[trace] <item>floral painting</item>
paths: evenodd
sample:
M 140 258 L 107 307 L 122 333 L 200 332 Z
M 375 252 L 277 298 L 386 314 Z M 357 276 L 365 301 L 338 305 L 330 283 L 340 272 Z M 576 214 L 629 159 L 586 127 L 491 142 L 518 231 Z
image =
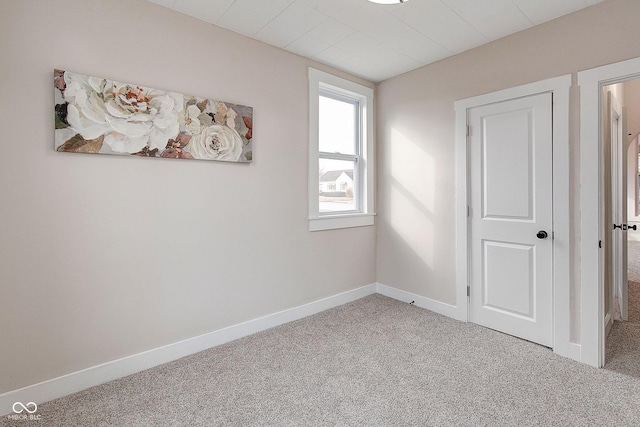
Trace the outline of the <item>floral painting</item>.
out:
M 55 150 L 62 152 L 73 152 L 128 155 L 182 159 L 214 160 L 233 162 L 252 162 L 252 133 L 253 111 L 252 107 L 171 92 L 60 70 L 54 70 L 55 112 Z

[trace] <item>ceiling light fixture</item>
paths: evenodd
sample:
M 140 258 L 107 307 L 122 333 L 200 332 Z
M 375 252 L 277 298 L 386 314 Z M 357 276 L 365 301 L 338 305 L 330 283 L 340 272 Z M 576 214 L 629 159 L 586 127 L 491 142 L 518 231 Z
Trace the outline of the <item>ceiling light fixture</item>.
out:
M 379 4 L 399 4 L 404 3 L 410 1 L 408 0 L 368 0 L 371 2 Z

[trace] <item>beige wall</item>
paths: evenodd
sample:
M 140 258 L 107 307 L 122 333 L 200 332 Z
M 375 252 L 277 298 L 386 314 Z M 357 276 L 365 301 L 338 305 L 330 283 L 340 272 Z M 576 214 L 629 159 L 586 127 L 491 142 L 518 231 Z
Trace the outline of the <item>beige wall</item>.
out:
M 0 393 L 269 314 L 375 282 L 375 227 L 309 233 L 307 215 L 308 65 L 315 65 L 326 71 L 337 72 L 297 56 L 141 0 L 0 0 L 0 55 L 2 65 L 0 119 L 4 151 L 0 158 L 0 361 Z M 53 68 L 60 68 L 185 93 L 254 106 L 254 161 L 252 165 L 164 160 L 58 153 L 53 150 Z
M 454 101 L 476 95 L 640 56 L 640 38 L 631 31 L 640 16 L 638 0 L 608 0 L 595 6 L 385 82 L 378 86 L 378 249 L 376 274 L 376 229 L 369 227 L 313 233 L 307 232 L 307 65 L 342 74 L 304 59 L 141 0 L 0 0 L 0 54 L 4 78 L 0 79 L 0 121 L 5 149 L 0 160 L 0 218 L 4 221 L 0 237 L 0 356 L 0 393 L 184 339 L 378 281 L 446 303 L 455 304 L 455 262 Z M 255 159 L 252 165 L 143 159 L 56 153 L 53 149 L 53 67 L 254 106 L 255 117 Z M 572 290 L 573 337 L 579 336 L 579 284 L 578 91 L 573 87 L 571 105 L 573 283 Z
M 609 0 L 594 6 L 384 82 L 378 86 L 378 146 L 378 197 L 379 213 L 378 234 L 378 282 L 399 288 L 446 303 L 455 304 L 455 126 L 454 101 L 548 78 L 640 56 L 640 37 L 634 29 L 640 16 L 640 3 L 636 0 Z M 572 341 L 579 341 L 579 207 L 579 91 L 574 87 L 572 91 L 570 124 L 572 245 Z
M 624 83 L 624 103 L 626 108 L 627 128 L 629 148 L 627 154 L 627 174 L 628 178 L 627 183 L 627 209 L 628 215 L 627 222 L 637 223 L 640 218 L 636 215 L 638 212 L 637 206 L 638 200 L 638 144 L 636 138 L 640 132 L 640 79 L 636 79 Z M 635 231 L 629 230 L 628 235 L 630 240 L 640 240 L 640 230 Z
M 624 99 L 624 103 L 627 108 L 627 126 L 629 137 L 629 141 L 634 138 L 638 134 L 640 133 L 640 79 L 634 79 L 623 84 Z

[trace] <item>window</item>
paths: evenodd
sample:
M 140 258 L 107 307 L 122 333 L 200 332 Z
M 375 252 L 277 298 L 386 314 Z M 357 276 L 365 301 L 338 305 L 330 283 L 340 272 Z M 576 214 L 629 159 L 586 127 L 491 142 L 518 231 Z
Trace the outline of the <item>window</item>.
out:
M 373 225 L 374 192 L 373 187 L 374 174 L 373 147 L 373 90 L 369 88 L 335 76 L 309 68 L 310 96 L 309 180 L 309 226 L 311 231 L 360 226 Z

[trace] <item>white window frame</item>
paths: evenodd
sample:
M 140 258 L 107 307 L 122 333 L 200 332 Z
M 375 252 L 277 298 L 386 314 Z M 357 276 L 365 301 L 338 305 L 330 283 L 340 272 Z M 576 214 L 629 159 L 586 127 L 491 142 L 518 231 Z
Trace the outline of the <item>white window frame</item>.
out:
M 308 187 L 309 215 L 309 231 L 315 231 L 374 225 L 374 184 L 375 174 L 373 119 L 374 90 L 350 81 L 309 67 L 309 166 Z M 356 211 L 319 213 L 319 161 L 320 157 L 319 146 L 319 98 L 321 91 L 330 92 L 351 99 L 357 100 L 360 108 L 359 146 L 356 152 L 360 155 L 354 175 L 359 178 L 358 195 L 359 199 L 356 205 Z

